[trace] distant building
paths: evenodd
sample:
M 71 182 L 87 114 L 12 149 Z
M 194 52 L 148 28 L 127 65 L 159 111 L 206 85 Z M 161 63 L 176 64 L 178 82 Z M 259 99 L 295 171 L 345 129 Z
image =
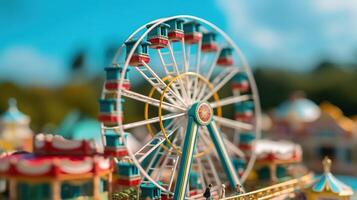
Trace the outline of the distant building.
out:
M 109 185 L 112 175 L 113 165 L 109 159 L 97 153 L 93 140 L 67 140 L 60 136 L 48 134 L 37 134 L 34 140 L 34 153 L 18 152 L 11 154 L 0 156 L 0 177 L 6 180 L 8 184 L 8 193 L 0 194 L 0 198 L 9 199 L 51 199 L 55 200 L 66 199 L 88 198 L 95 199 L 108 199 Z
M 111 196 L 122 195 L 129 195 L 133 199 L 137 199 L 139 189 L 147 192 L 147 194 L 155 193 L 158 189 L 155 187 L 140 184 L 142 180 L 138 169 L 134 164 L 129 157 L 124 154 L 120 155 L 112 156 L 108 154 L 99 152 L 95 144 L 94 140 L 69 140 L 57 135 L 39 133 L 34 138 L 34 148 L 33 153 L 23 152 L 8 153 L 0 155 L 0 180 L 3 188 L 5 180 L 7 184 L 6 190 L 0 190 L 0 199 L 51 199 L 55 200 L 66 199 L 112 199 Z M 121 149 L 125 147 L 120 135 L 111 135 L 107 134 L 106 136 L 108 147 L 112 148 Z
M 357 175 L 356 169 L 357 165 L 357 156 L 351 152 L 357 152 L 357 123 L 351 119 L 343 115 L 342 111 L 337 107 L 329 103 L 324 103 L 319 106 L 300 95 L 296 95 L 291 98 L 276 108 L 271 114 L 273 125 L 271 129 L 267 135 L 274 139 L 284 139 L 291 140 L 298 143 L 302 146 L 304 153 L 304 160 L 309 168 L 319 171 L 320 162 L 325 156 L 329 156 L 334 162 L 334 171 L 340 174 L 352 174 Z
M 56 133 L 57 132 L 62 136 L 66 138 L 73 139 L 89 139 L 93 140 L 97 143 L 95 144 L 100 144 L 99 146 L 101 146 L 101 140 L 99 132 L 100 130 L 100 123 L 95 119 L 83 116 L 80 111 L 76 110 L 72 110 L 74 111 L 69 112 L 63 120 L 62 122 L 57 129 Z
M 319 161 L 323 159 L 326 155 L 334 161 L 334 171 L 335 171 L 341 174 L 352 174 L 357 175 L 356 169 L 357 167 L 357 157 L 353 152 L 357 152 L 357 124 L 350 119 L 344 116 L 339 108 L 329 103 L 321 104 L 321 116 L 315 121 L 305 125 L 304 129 L 300 134 L 296 135 L 296 141 L 298 141 L 304 146 L 304 152 L 308 167 L 314 170 L 319 170 Z
M 103 151 L 102 147 L 103 147 L 100 134 L 100 123 L 95 119 L 88 117 L 83 116 L 78 110 L 74 110 L 69 112 L 58 127 L 55 133 L 57 133 L 65 138 L 79 140 L 85 139 L 94 140 L 97 148 L 101 152 Z M 131 134 L 129 134 L 127 139 L 131 147 L 133 147 L 133 151 L 137 150 L 140 146 L 139 141 Z M 139 130 L 135 132 L 139 132 L 142 130 Z M 134 132 L 137 129 L 133 129 Z
M 300 166 L 302 159 L 302 150 L 300 145 L 289 141 L 276 141 L 264 139 L 256 141 L 255 153 L 256 155 L 256 161 L 254 167 L 254 172 L 256 175 L 255 185 L 258 179 L 261 183 L 265 183 L 269 184 L 278 182 L 288 178 L 300 176 L 306 173 L 305 168 L 303 170 Z
M 32 147 L 32 139 L 33 133 L 29 126 L 30 122 L 30 118 L 18 110 L 17 105 L 15 99 L 9 99 L 9 107 L 7 111 L 0 116 L 0 152 L 7 151 L 16 150 L 20 150 L 31 151 Z
M 286 139 L 291 139 L 295 138 L 296 133 L 301 132 L 304 128 L 306 124 L 314 121 L 320 117 L 321 113 L 319 106 L 312 101 L 308 99 L 304 98 L 303 94 L 295 93 L 287 100 L 278 106 L 271 114 L 272 119 L 274 125 L 272 131 L 274 136 L 279 136 L 279 139 L 283 138 Z

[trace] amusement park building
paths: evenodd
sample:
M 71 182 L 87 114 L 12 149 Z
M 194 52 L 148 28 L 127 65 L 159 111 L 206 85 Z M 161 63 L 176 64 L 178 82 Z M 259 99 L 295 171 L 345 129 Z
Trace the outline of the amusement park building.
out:
M 18 110 L 15 99 L 9 99 L 9 105 L 8 110 L 0 116 L 0 153 L 4 151 L 19 150 L 23 150 L 30 151 L 32 147 L 32 137 L 33 133 L 29 126 L 30 122 L 30 118 Z
M 326 156 L 330 157 L 334 162 L 334 171 L 340 174 L 356 175 L 357 159 L 356 155 L 351 152 L 357 152 L 357 123 L 345 116 L 339 108 L 329 103 L 324 103 L 319 106 L 310 100 L 302 97 L 297 97 L 288 100 L 277 107 L 271 115 L 273 126 L 267 135 L 274 139 L 282 139 L 291 140 L 301 145 L 304 152 L 304 160 L 310 169 L 320 171 L 320 161 Z
M 85 140 L 73 141 L 67 140 L 60 136 L 47 134 L 37 134 L 34 140 L 34 153 L 28 153 L 22 152 L 4 155 L 0 159 L 0 177 L 6 179 L 8 184 L 8 195 L 9 199 L 55 199 L 53 200 L 78 198 L 79 196 L 99 198 L 106 195 L 107 189 L 107 182 L 112 174 L 112 165 L 110 160 L 98 154 L 93 141 Z

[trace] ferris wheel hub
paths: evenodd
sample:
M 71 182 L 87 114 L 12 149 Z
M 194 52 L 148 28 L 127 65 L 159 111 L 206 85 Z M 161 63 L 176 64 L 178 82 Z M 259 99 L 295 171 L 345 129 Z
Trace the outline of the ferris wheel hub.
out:
M 193 117 L 196 122 L 200 125 L 205 126 L 209 124 L 212 120 L 213 116 L 213 110 L 209 103 L 207 102 L 196 102 L 198 103 L 194 103 L 189 110 L 189 115 Z

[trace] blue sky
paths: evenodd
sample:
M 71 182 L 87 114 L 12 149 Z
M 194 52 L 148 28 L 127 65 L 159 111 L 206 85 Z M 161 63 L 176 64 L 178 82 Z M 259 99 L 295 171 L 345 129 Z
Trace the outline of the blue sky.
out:
M 239 0 L 200 0 L 144 1 L 131 0 L 101 1 L 53 1 L 39 0 L 35 1 L 14 0 L 10 1 L 0 1 L 0 75 L 0 81 L 9 80 L 24 84 L 44 85 L 57 85 L 66 81 L 68 77 L 68 65 L 73 54 L 84 47 L 88 52 L 91 74 L 100 73 L 105 64 L 104 59 L 104 50 L 108 45 L 119 44 L 133 31 L 142 24 L 160 17 L 182 14 L 194 15 L 209 20 L 227 32 L 239 45 L 247 57 L 250 64 L 254 65 L 263 63 L 273 67 L 288 67 L 295 70 L 305 70 L 309 69 L 322 58 L 327 57 L 331 59 L 346 62 L 356 60 L 353 56 L 357 55 L 357 1 L 331 0 L 303 0 L 299 1 L 287 0 L 268 0 L 264 1 L 254 0 L 247 1 Z

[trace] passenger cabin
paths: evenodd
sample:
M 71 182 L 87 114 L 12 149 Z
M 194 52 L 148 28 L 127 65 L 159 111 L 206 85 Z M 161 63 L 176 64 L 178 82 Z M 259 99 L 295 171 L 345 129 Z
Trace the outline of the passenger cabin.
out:
M 248 91 L 250 87 L 249 86 L 248 78 L 246 74 L 244 73 L 239 73 L 235 75 L 232 80 L 232 90 L 238 90 L 240 92 L 244 92 Z
M 142 183 L 140 186 L 141 191 L 141 195 L 140 199 L 143 200 L 151 199 L 152 200 L 157 200 L 161 199 L 161 189 L 156 186 L 152 183 Z
M 212 32 L 207 32 L 209 33 L 203 33 L 202 39 L 202 43 L 201 50 L 204 52 L 212 52 L 217 51 L 218 47 L 216 41 L 216 33 Z
M 196 171 L 191 171 L 190 174 L 189 180 L 190 186 L 189 184 L 190 190 L 200 189 L 203 189 L 199 179 L 199 173 Z
M 192 21 L 185 23 L 183 26 L 184 31 L 184 35 L 185 43 L 190 44 L 198 43 L 201 39 L 202 37 L 202 33 L 200 31 L 200 24 L 198 22 L 194 21 Z
M 236 103 L 235 106 L 235 116 L 236 120 L 243 121 L 251 121 L 253 114 L 254 103 L 251 101 L 244 101 L 246 102 Z
M 233 49 L 229 47 L 226 47 L 222 49 L 220 53 L 219 57 L 217 61 L 217 64 L 221 66 L 231 66 L 233 63 L 232 52 L 233 54 Z
M 122 108 L 121 103 L 125 100 L 122 100 L 122 102 L 118 102 L 118 100 L 114 99 L 101 99 L 99 100 L 100 108 L 100 113 L 98 117 L 98 120 L 104 123 L 105 126 L 114 126 L 118 123 L 122 121 Z
M 184 21 L 183 19 L 173 19 L 166 22 L 169 26 L 170 26 L 168 34 L 168 37 L 170 41 L 174 42 L 182 40 L 184 37 L 183 25 Z
M 115 191 L 121 191 L 122 189 L 126 189 L 131 187 L 135 187 L 139 186 L 141 181 L 141 177 L 138 169 L 133 162 L 129 160 L 124 158 L 120 162 L 116 163 L 116 170 L 114 174 L 113 175 L 113 180 L 115 187 L 112 189 Z
M 106 143 L 104 151 L 104 155 L 108 156 L 117 157 L 122 157 L 128 155 L 127 149 L 124 144 L 124 140 L 127 139 L 128 135 L 129 134 L 125 132 L 122 134 L 118 134 L 113 130 L 106 130 L 105 133 L 105 137 Z
M 134 52 L 131 58 L 130 57 L 129 65 L 132 66 L 142 66 L 143 64 L 143 62 L 148 63 L 150 62 L 150 58 L 148 52 L 148 47 L 151 43 L 146 41 L 142 41 L 137 47 L 134 51 Z M 138 40 L 130 40 L 126 42 L 125 41 L 126 49 L 126 58 L 128 58 L 130 52 L 134 46 L 137 41 Z
M 234 168 L 237 172 L 239 176 L 242 176 L 243 175 L 246 164 L 245 160 L 243 158 L 233 157 L 232 159 L 231 157 L 232 164 Z
M 239 149 L 240 149 L 245 152 L 250 152 L 252 149 L 252 144 L 255 138 L 255 135 L 253 133 L 249 132 L 242 132 L 240 133 L 239 142 Z
M 150 48 L 158 49 L 166 47 L 168 43 L 168 31 L 170 27 L 171 26 L 165 23 L 160 23 L 162 24 L 159 24 L 150 31 L 147 36 L 148 37 L 148 41 L 152 44 L 150 44 Z M 155 24 L 151 24 L 147 25 L 147 27 L 148 29 L 154 25 Z
M 106 74 L 105 89 L 110 90 L 115 90 L 113 91 L 120 89 L 119 87 L 119 83 L 121 78 L 121 74 L 123 70 L 123 68 L 121 67 L 107 67 L 106 69 L 105 67 Z M 130 90 L 130 83 L 128 73 L 130 69 L 128 67 L 124 75 L 124 81 L 121 87 L 124 89 L 129 90 Z

